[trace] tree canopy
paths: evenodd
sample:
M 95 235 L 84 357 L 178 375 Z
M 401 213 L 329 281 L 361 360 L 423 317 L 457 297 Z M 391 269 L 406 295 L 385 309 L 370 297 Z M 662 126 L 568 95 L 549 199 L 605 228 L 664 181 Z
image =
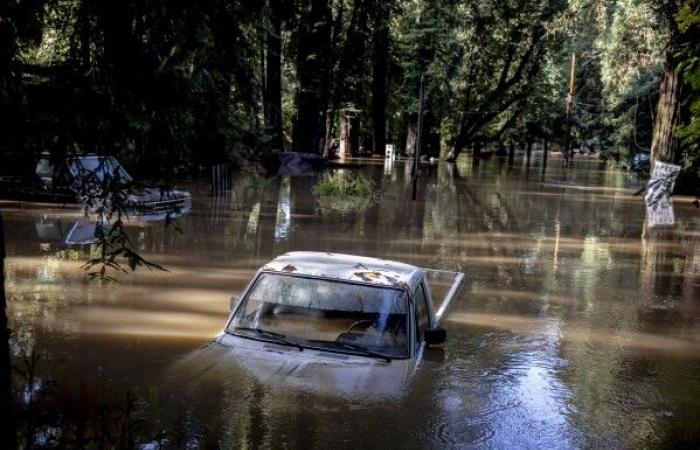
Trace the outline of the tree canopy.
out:
M 373 151 L 379 154 L 387 142 L 410 154 L 415 146 L 420 76 L 428 81 L 422 146 L 427 154 L 453 159 L 467 149 L 540 141 L 585 148 L 615 158 L 651 149 L 661 83 L 672 55 L 682 92 L 672 133 L 680 140 L 679 152 L 689 164 L 697 158 L 699 127 L 698 1 L 694 0 L 671 1 L 591 0 L 484 1 L 280 0 L 214 0 L 206 2 L 152 1 L 19 0 L 1 5 L 0 86 L 4 115 L 2 157 L 25 172 L 40 151 L 59 155 L 73 151 L 114 153 L 152 175 L 166 176 L 233 159 L 262 159 L 281 148 L 324 154 L 334 139 L 343 138 L 348 152 Z

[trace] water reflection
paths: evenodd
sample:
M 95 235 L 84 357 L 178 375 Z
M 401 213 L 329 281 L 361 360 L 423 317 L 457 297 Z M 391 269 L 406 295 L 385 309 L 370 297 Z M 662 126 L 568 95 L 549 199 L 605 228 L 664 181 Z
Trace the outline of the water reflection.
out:
M 111 286 L 88 282 L 80 267 L 90 253 L 89 246 L 60 246 L 49 237 L 62 235 L 68 224 L 80 218 L 80 212 L 39 205 L 2 204 L 8 239 L 7 281 L 16 355 L 37 349 L 45 355 L 38 365 L 41 379 L 52 378 L 59 388 L 46 408 L 97 411 L 99 402 L 122 407 L 126 388 L 141 399 L 139 442 L 155 442 L 157 430 L 164 430 L 168 445 L 303 447 L 345 446 L 392 447 L 483 446 L 506 448 L 541 447 L 624 447 L 692 444 L 700 441 L 700 325 L 700 219 L 688 199 L 675 199 L 673 227 L 646 228 L 645 210 L 635 177 L 581 157 L 569 169 L 551 160 L 541 179 L 517 161 L 510 167 L 503 158 L 492 157 L 475 166 L 469 162 L 421 166 L 418 201 L 411 201 L 411 164 L 366 161 L 360 171 L 382 186 L 382 198 L 361 210 L 325 215 L 310 191 L 316 178 L 289 177 L 267 180 L 240 176 L 229 196 L 210 197 L 208 186 L 191 186 L 193 201 L 191 213 L 177 220 L 182 234 L 155 224 L 131 224 L 135 248 L 170 272 L 138 272 Z M 225 325 L 230 296 L 239 292 L 257 267 L 286 250 L 315 250 L 362 254 L 466 272 L 466 286 L 444 321 L 448 332 L 444 361 L 420 366 L 417 379 L 406 388 L 402 399 L 380 404 L 362 399 L 335 399 L 278 384 L 262 384 L 251 373 L 229 367 L 226 355 L 211 363 L 181 367 Z

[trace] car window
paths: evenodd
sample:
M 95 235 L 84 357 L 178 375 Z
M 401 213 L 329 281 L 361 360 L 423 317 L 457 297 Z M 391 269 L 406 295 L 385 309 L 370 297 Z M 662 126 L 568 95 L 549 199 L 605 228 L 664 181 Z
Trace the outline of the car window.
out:
M 414 293 L 416 317 L 416 324 L 417 332 L 416 337 L 418 342 L 422 341 L 425 330 L 429 328 L 429 312 L 427 304 L 427 300 L 423 283 L 420 283 Z
M 400 289 L 341 282 L 333 280 L 269 273 L 263 273 L 258 278 L 237 309 L 228 328 L 229 332 L 256 337 L 263 333 L 281 334 L 299 344 L 345 352 L 352 351 L 351 346 L 361 346 L 374 352 L 394 358 L 404 358 L 408 356 L 409 303 L 407 294 Z

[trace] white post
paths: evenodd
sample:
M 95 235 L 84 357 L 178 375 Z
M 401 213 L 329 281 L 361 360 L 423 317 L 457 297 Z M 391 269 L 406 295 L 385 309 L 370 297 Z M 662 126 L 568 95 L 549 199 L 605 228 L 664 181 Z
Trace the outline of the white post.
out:
M 385 149 L 385 159 L 395 160 L 396 156 L 395 151 L 395 145 L 393 144 L 386 144 Z

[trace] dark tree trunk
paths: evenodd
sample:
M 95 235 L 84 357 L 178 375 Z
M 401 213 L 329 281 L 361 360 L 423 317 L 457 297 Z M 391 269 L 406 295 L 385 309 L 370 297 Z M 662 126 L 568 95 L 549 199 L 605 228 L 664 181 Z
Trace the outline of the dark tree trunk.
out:
M 0 359 L 3 361 L 0 364 L 0 385 L 2 400 L 3 417 L 0 421 L 0 447 L 4 449 L 12 449 L 16 448 L 16 432 L 14 419 L 10 352 L 9 348 L 10 334 L 6 310 L 7 305 L 6 302 L 4 276 L 5 241 L 2 215 L 0 212 Z
M 514 162 L 515 147 L 515 143 L 511 141 L 509 144 L 508 157 L 508 166 L 513 166 Z
M 533 146 L 533 142 L 531 138 L 528 138 L 526 150 L 526 166 L 530 166 L 532 148 Z
M 386 119 L 387 97 L 387 74 L 389 39 L 389 4 L 384 0 L 375 0 L 374 5 L 374 15 L 373 19 L 374 29 L 374 51 L 372 89 L 372 109 L 373 131 L 373 152 L 376 154 L 384 154 L 386 142 Z
M 474 159 L 478 159 L 481 158 L 482 140 L 478 139 L 474 142 L 473 151 L 473 155 Z
M 28 182 L 33 175 L 34 163 L 33 152 L 25 150 L 17 153 L 17 149 L 25 148 L 26 141 L 25 137 L 28 130 L 25 126 L 25 117 L 22 104 L 21 75 L 14 73 L 11 68 L 17 54 L 16 31 L 18 27 L 17 18 L 13 17 L 20 7 L 18 2 L 0 2 L 0 137 L 0 165 L 5 169 L 21 175 L 24 180 Z
M 432 104 L 430 98 L 427 98 L 425 107 L 426 111 L 423 118 L 423 124 L 421 148 L 421 155 L 438 158 L 440 155 L 440 135 L 439 130 L 440 124 L 438 119 L 433 112 L 434 109 Z
M 679 102 L 678 98 L 680 82 L 680 75 L 675 72 L 675 66 L 670 48 L 666 53 L 666 58 L 665 71 L 661 82 L 659 98 L 657 106 L 657 110 L 652 139 L 651 151 L 652 165 L 657 161 L 671 163 L 675 163 L 679 161 L 678 140 L 674 133 L 674 127 L 678 124 L 679 106 Z
M 324 84 L 329 54 L 330 33 L 332 20 L 329 0 L 312 0 L 309 11 L 304 14 L 300 20 L 298 35 L 297 71 L 299 86 L 296 98 L 297 117 L 294 125 L 293 138 L 295 149 L 307 152 L 320 153 L 322 140 L 325 134 L 325 113 Z
M 281 14 L 282 0 L 268 0 L 269 18 L 269 29 L 267 35 L 266 74 L 266 79 L 264 108 L 266 132 L 270 139 L 269 144 L 272 149 L 283 149 L 281 94 Z
M 476 172 L 480 165 L 481 153 L 482 144 L 480 139 L 478 139 L 474 141 L 473 147 L 472 162 L 472 166 L 473 172 Z
M 548 139 L 545 139 L 543 145 L 543 154 L 542 167 L 543 171 L 544 171 L 547 165 L 548 151 L 548 146 L 549 144 Z

